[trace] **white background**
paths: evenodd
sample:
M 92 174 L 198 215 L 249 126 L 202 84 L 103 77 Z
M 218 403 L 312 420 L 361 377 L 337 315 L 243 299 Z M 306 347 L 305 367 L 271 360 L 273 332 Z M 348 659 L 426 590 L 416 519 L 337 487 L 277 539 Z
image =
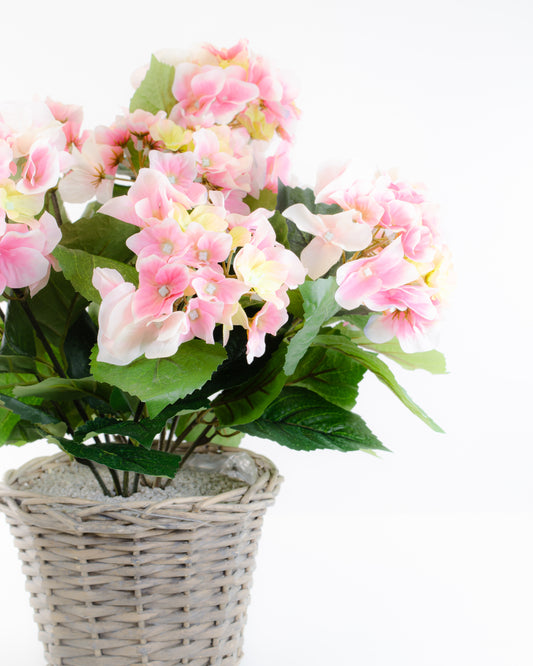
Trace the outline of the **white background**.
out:
M 104 2 L 93 0 L 79 7 L 73 2 L 26 2 L 3 14 L 0 47 L 2 99 L 28 99 L 35 94 L 85 106 L 88 126 L 111 121 L 130 100 L 130 71 L 148 61 L 151 52 L 164 47 L 188 48 L 204 40 L 226 47 L 247 36 L 253 49 L 294 74 L 300 83 L 302 112 L 294 168 L 302 182 L 312 186 L 317 165 L 332 157 L 355 157 L 363 171 L 399 166 L 405 176 L 426 182 L 442 206 L 443 228 L 456 260 L 457 286 L 439 347 L 448 357 L 449 374 L 441 377 L 398 371 L 400 382 L 448 433 L 440 436 L 426 428 L 371 376 L 363 381 L 359 412 L 393 453 L 374 457 L 362 454 L 297 453 L 263 440 L 246 440 L 249 447 L 273 457 L 286 478 L 279 500 L 266 519 L 247 630 L 243 666 L 531 666 L 533 662 L 533 521 L 531 400 L 533 133 L 533 14 L 529 0 L 368 1 L 282 2 Z M 0 644 L 4 666 L 44 666 L 9 531 L 0 521 Z M 42 445 L 0 450 L 0 472 L 52 448 Z

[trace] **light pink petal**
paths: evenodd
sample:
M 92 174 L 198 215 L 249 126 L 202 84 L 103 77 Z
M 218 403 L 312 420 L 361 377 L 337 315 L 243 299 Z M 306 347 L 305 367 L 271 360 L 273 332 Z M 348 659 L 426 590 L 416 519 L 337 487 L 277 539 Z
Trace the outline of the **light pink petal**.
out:
M 300 258 L 302 263 L 307 270 L 309 277 L 314 280 L 322 276 L 333 266 L 338 262 L 342 254 L 342 248 L 337 245 L 325 242 L 320 237 L 316 237 L 302 250 Z
M 372 239 L 372 232 L 369 226 L 363 223 L 357 223 L 352 220 L 352 211 L 347 211 L 340 213 L 321 217 L 328 229 L 322 236 L 324 240 L 338 244 L 343 249 L 351 252 L 361 250 L 367 247 L 370 243 Z
M 125 282 L 121 274 L 116 269 L 102 268 L 96 267 L 93 273 L 92 284 L 98 290 L 102 298 L 106 298 L 104 297 L 117 286 Z
M 302 231 L 316 235 L 320 235 L 326 231 L 326 228 L 321 218 L 317 215 L 315 215 L 308 210 L 304 204 L 296 203 L 283 211 L 283 215 L 289 219 Z

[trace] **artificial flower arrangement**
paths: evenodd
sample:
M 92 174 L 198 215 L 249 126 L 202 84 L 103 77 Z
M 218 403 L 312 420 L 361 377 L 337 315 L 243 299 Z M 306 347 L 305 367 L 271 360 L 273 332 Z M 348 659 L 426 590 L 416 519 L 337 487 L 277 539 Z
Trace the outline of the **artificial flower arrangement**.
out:
M 245 432 L 296 449 L 377 450 L 385 448 L 354 410 L 361 379 L 369 370 L 388 386 L 407 407 L 435 430 L 439 428 L 398 384 L 384 359 L 390 358 L 404 367 L 444 372 L 443 356 L 434 349 L 444 298 L 450 256 L 440 237 L 436 212 L 423 189 L 384 173 L 366 181 L 352 174 L 348 165 L 325 166 L 319 173 L 314 190 L 290 186 L 289 155 L 298 113 L 293 88 L 243 41 L 227 51 L 209 45 L 187 58 L 163 51 L 138 75 L 129 110 L 108 126 L 82 132 L 82 109 L 52 101 L 0 105 L 0 281 L 3 300 L 0 360 L 0 443 L 14 445 L 45 438 L 90 468 L 105 494 L 131 495 L 142 485 L 174 476 L 195 448 L 207 443 L 237 445 Z M 82 216 L 72 222 L 66 213 L 71 203 L 87 203 Z M 113 486 L 104 482 L 98 465 L 111 469 Z

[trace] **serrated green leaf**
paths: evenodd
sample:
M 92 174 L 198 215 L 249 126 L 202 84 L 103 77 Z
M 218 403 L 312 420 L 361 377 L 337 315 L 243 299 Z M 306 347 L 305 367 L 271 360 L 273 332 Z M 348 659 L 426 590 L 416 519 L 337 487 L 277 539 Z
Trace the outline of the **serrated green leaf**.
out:
M 20 386 L 13 388 L 13 394 L 18 398 L 24 398 L 30 396 L 38 397 L 47 400 L 76 400 L 83 398 L 92 397 L 107 402 L 110 396 L 111 388 L 106 384 L 100 384 L 92 378 L 88 377 L 76 379 L 72 378 L 51 377 L 32 385 Z
M 6 355 L 2 354 L 0 357 L 0 372 L 5 373 L 30 373 L 35 372 L 36 368 L 34 359 L 28 356 L 18 355 Z
M 339 407 L 349 410 L 355 405 L 358 393 L 358 385 L 367 369 L 354 360 L 335 350 L 325 348 L 311 347 L 297 366 L 295 373 L 288 379 L 287 385 L 303 387 L 316 393 Z
M 1 355 L 22 355 L 33 359 L 36 353 L 35 338 L 34 332 L 24 311 L 21 304 L 16 301 L 10 301 L 7 306 L 6 316 L 0 352 Z
M 298 450 L 330 449 L 342 451 L 369 450 L 386 450 L 373 433 L 368 428 L 362 418 L 325 400 L 315 393 L 301 388 L 289 388 L 284 390 L 273 403 L 268 406 L 262 416 L 254 422 L 239 425 L 238 429 L 248 434 L 272 440 L 290 448 Z
M 93 255 L 100 256 L 126 263 L 131 260 L 134 254 L 126 245 L 126 240 L 132 235 L 139 231 L 138 227 L 97 212 L 95 212 L 90 216 L 82 217 L 74 223 L 64 223 L 61 229 L 62 233 L 61 246 L 71 249 L 78 249 Z
M 76 320 L 87 305 L 87 301 L 75 291 L 62 272 L 52 271 L 47 286 L 26 302 L 39 324 L 43 332 L 50 344 L 60 350 L 62 349 L 67 333 L 72 323 Z
M 264 367 L 248 381 L 232 389 L 223 391 L 213 402 L 215 413 L 221 425 L 226 426 L 234 426 L 241 423 L 247 423 L 259 417 L 270 403 L 279 395 L 286 381 L 286 376 L 282 370 L 286 348 L 279 348 L 270 358 Z
M 154 438 L 164 427 L 166 420 L 160 426 L 154 424 L 153 420 L 148 419 L 144 419 L 138 422 L 131 420 L 125 421 L 121 421 L 117 419 L 98 417 L 77 428 L 74 434 L 74 439 L 80 443 L 86 436 L 92 433 L 118 435 L 133 439 L 145 448 L 151 448 Z M 147 426 L 149 420 L 151 427 Z
M 299 288 L 303 298 L 304 318 L 304 323 L 302 327 L 290 341 L 283 370 L 288 377 L 293 374 L 300 360 L 304 355 L 323 324 L 335 314 L 339 307 L 334 298 L 337 287 L 335 279 L 332 277 L 313 281 L 307 281 Z
M 436 350 L 432 350 L 424 352 L 416 352 L 410 353 L 404 352 L 396 338 L 384 343 L 375 343 L 369 340 L 364 334 L 363 330 L 344 328 L 343 332 L 358 345 L 376 352 L 389 358 L 405 369 L 410 370 L 422 369 L 433 374 L 446 374 L 446 360 L 443 354 Z M 367 317 L 357 317 L 366 323 Z M 352 321 L 348 318 L 343 317 L 344 320 Z M 364 322 L 360 329 L 364 328 Z
M 132 395 L 136 396 L 144 402 L 153 401 L 165 401 L 168 405 L 188 395 L 205 384 L 226 357 L 225 349 L 219 344 L 210 345 L 201 340 L 195 339 L 181 345 L 176 354 L 171 357 L 158 359 L 139 358 L 126 366 L 118 366 L 96 361 L 97 349 L 93 350 L 91 366 L 93 376 L 99 381 L 111 384 Z
M 66 336 L 63 348 L 67 364 L 67 373 L 69 377 L 76 378 L 82 378 L 90 376 L 90 354 L 97 340 L 97 328 L 87 312 L 83 311 L 76 321 L 70 327 Z
M 279 181 L 276 207 L 281 213 L 289 207 L 297 203 L 302 203 L 312 214 L 334 214 L 342 212 L 342 208 L 337 204 L 333 204 L 315 203 L 315 195 L 312 189 L 308 188 L 292 187 L 287 186 Z
M 160 451 L 146 449 L 128 444 L 121 444 L 111 443 L 87 445 L 63 438 L 57 438 L 57 442 L 64 451 L 76 458 L 89 460 L 104 465 L 109 468 L 124 471 L 134 472 L 153 476 L 173 478 L 179 468 L 181 457 L 176 455 Z
M 440 433 L 444 432 L 410 397 L 407 393 L 398 383 L 389 367 L 374 353 L 363 349 L 357 346 L 354 342 L 344 335 L 338 335 L 334 333 L 330 333 L 317 336 L 312 344 L 316 346 L 320 346 L 336 350 L 353 359 L 375 374 L 378 379 L 394 392 L 394 393 L 409 410 L 435 431 Z
M 19 416 L 23 419 L 32 423 L 40 424 L 44 425 L 49 424 L 55 424 L 61 422 L 56 417 L 21 401 L 5 394 L 0 394 L 0 405 L 8 409 Z
M 243 200 L 244 203 L 248 205 L 251 211 L 257 210 L 259 208 L 263 208 L 272 212 L 276 207 L 277 195 L 271 190 L 264 188 L 259 192 L 259 198 L 252 197 L 251 195 L 247 195 Z
M 0 407 L 0 446 L 6 444 L 14 428 L 20 419 L 20 416 L 3 407 Z
M 129 111 L 133 112 L 138 109 L 142 109 L 150 112 L 154 114 L 162 110 L 169 113 L 175 105 L 177 101 L 173 95 L 172 90 L 175 74 L 175 68 L 159 61 L 156 57 L 152 55 L 150 66 L 142 82 L 135 92 L 131 100 Z
M 287 221 L 279 211 L 276 211 L 273 216 L 270 217 L 269 220 L 276 234 L 276 240 L 284 246 L 285 248 L 290 249 L 290 245 L 288 235 L 288 225 Z
M 108 258 L 90 254 L 81 250 L 67 248 L 59 245 L 54 250 L 53 254 L 58 261 L 65 276 L 82 296 L 89 301 L 100 303 L 101 297 L 98 291 L 92 284 L 92 279 L 95 267 L 116 269 L 125 280 L 137 286 L 138 282 L 138 273 L 134 267 Z

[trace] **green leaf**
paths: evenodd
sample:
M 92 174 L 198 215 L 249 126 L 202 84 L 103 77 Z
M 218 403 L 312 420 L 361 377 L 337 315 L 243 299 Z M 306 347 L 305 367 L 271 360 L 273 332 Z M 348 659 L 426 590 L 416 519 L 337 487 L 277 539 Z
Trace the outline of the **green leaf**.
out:
M 4 407 L 0 407 L 0 446 L 6 444 L 14 428 L 19 421 L 21 417 Z
M 116 366 L 96 360 L 97 349 L 93 350 L 91 367 L 93 376 L 98 380 L 113 385 L 145 402 L 152 401 L 165 401 L 170 404 L 188 395 L 205 384 L 226 356 L 224 348 L 218 344 L 210 345 L 201 340 L 195 339 L 181 345 L 176 354 L 172 357 L 157 359 L 140 358 L 125 366 Z
M 13 395 L 13 391 L 16 387 L 21 386 L 31 385 L 35 383 L 35 375 L 23 373 L 4 373 L 0 373 L 0 392 L 9 395 Z
M 32 298 L 27 301 L 28 305 L 42 328 L 44 334 L 51 345 L 61 350 L 70 327 L 87 305 L 87 301 L 75 291 L 70 283 L 65 277 L 63 273 L 52 271 L 48 284 Z
M 251 423 L 239 425 L 238 429 L 248 434 L 269 439 L 296 450 L 332 449 L 341 451 L 370 450 L 386 450 L 360 417 L 325 400 L 315 393 L 301 388 L 289 388 L 284 390 L 274 402 L 270 404 L 259 419 Z
M 0 394 L 0 405 L 10 410 L 25 420 L 33 423 L 45 425 L 46 424 L 55 424 L 61 422 L 56 417 L 43 411 L 5 394 Z
M 292 188 L 285 185 L 279 181 L 276 209 L 282 214 L 289 207 L 297 203 L 303 204 L 312 214 L 334 214 L 342 211 L 341 207 L 336 204 L 316 204 L 314 192 L 309 188 L 303 189 L 298 187 Z M 302 231 L 290 220 L 286 220 L 288 232 L 288 247 L 299 256 L 303 248 L 307 246 L 313 237 L 311 234 Z
M 248 205 L 251 211 L 257 210 L 259 208 L 263 208 L 272 212 L 276 207 L 277 195 L 271 190 L 264 188 L 259 192 L 259 198 L 255 198 L 248 194 L 243 200 L 244 203 Z
M 87 445 L 63 438 L 57 438 L 56 440 L 64 451 L 76 458 L 90 460 L 112 469 L 134 472 L 154 476 L 173 478 L 179 468 L 181 457 L 176 455 L 160 451 L 148 450 L 128 444 L 122 444 L 110 443 Z
M 292 375 L 301 359 L 324 323 L 333 316 L 339 307 L 334 298 L 337 287 L 334 277 L 312 281 L 307 281 L 299 288 L 303 298 L 303 304 L 305 321 L 303 326 L 294 336 L 290 342 L 286 356 L 284 371 L 288 376 Z
M 276 233 L 276 240 L 280 243 L 289 250 L 290 246 L 288 235 L 288 225 L 287 221 L 279 211 L 276 211 L 273 216 L 269 218 L 269 220 Z
M 229 427 L 224 428 L 217 426 L 216 419 L 215 419 L 216 434 L 209 440 L 211 444 L 225 446 L 238 446 L 244 435 L 244 433 Z M 202 422 L 188 433 L 187 437 L 187 441 L 192 442 L 196 440 L 202 433 L 205 429 L 206 423 Z M 206 417 L 206 422 L 210 419 L 208 414 Z
M 152 55 L 150 66 L 142 82 L 135 92 L 131 100 L 129 111 L 133 112 L 138 109 L 142 109 L 150 112 L 154 114 L 161 110 L 169 113 L 175 105 L 177 101 L 172 93 L 172 88 L 175 75 L 175 68 L 159 61 L 156 57 Z
M 66 248 L 82 250 L 90 254 L 104 257 L 125 263 L 131 260 L 134 254 L 126 245 L 126 240 L 132 235 L 139 231 L 138 227 L 97 212 L 89 217 L 82 217 L 74 223 L 64 223 L 61 229 L 62 235 L 61 246 Z
M 71 378 L 51 377 L 32 385 L 20 386 L 14 388 L 13 393 L 17 398 L 24 398 L 30 396 L 38 397 L 47 400 L 76 400 L 89 397 L 95 398 L 106 402 L 109 400 L 111 389 L 107 384 L 100 384 L 93 379 L 89 377 L 77 379 Z
M 374 353 L 363 349 L 359 347 L 346 336 L 332 333 L 317 336 L 311 344 L 337 350 L 348 357 L 355 360 L 376 375 L 378 379 L 391 389 L 394 393 L 409 410 L 435 431 L 440 433 L 444 432 L 409 396 L 405 390 L 399 385 L 392 372 L 386 364 Z
M 89 301 L 100 303 L 101 299 L 99 292 L 92 284 L 92 278 L 96 267 L 116 269 L 126 281 L 138 285 L 138 273 L 134 267 L 112 259 L 91 254 L 82 250 L 71 249 L 58 245 L 53 252 L 61 267 L 65 276 L 82 296 Z
M 285 185 L 279 181 L 278 186 L 277 202 L 276 207 L 281 213 L 287 208 L 296 203 L 301 203 L 305 205 L 309 211 L 315 214 L 334 214 L 342 212 L 342 208 L 336 204 L 315 203 L 315 194 L 311 188 L 290 187 Z
M 81 442 L 83 438 L 92 433 L 100 433 L 118 435 L 133 439 L 145 448 L 150 449 L 155 436 L 162 431 L 166 422 L 166 418 L 161 425 L 150 419 L 144 419 L 138 422 L 132 420 L 124 421 L 110 418 L 98 417 L 77 428 L 74 434 L 74 439 Z
M 358 385 L 367 369 L 353 359 L 347 357 L 343 354 L 333 349 L 311 347 L 297 366 L 295 373 L 287 380 L 287 385 L 303 387 L 316 393 L 339 407 L 349 410 L 354 407 L 358 393 Z
M 418 352 L 410 353 L 404 352 L 396 338 L 384 343 L 374 343 L 367 338 L 364 333 L 364 328 L 369 319 L 369 315 L 345 314 L 338 313 L 340 319 L 352 325 L 348 327 L 342 327 L 342 333 L 348 337 L 358 345 L 372 350 L 389 358 L 405 369 L 409 370 L 422 369 L 433 374 L 447 374 L 446 360 L 443 354 L 436 350 L 432 350 L 425 352 Z
M 25 313 L 20 303 L 16 301 L 10 301 L 7 306 L 6 318 L 4 325 L 4 331 L 0 353 L 2 355 L 22 355 L 28 357 L 34 358 L 36 353 L 35 339 L 33 330 Z
M 262 414 L 267 406 L 279 395 L 286 381 L 286 376 L 282 370 L 285 353 L 285 349 L 280 347 L 270 358 L 264 367 L 248 381 L 230 390 L 223 391 L 213 402 L 215 413 L 221 425 L 226 426 L 233 426 L 243 423 L 247 423 L 256 419 Z
M 76 321 L 72 324 L 67 333 L 64 345 L 64 352 L 67 363 L 67 373 L 69 377 L 78 378 L 88 377 L 90 374 L 90 354 L 97 339 L 97 328 L 91 318 L 86 311 L 83 311 Z
M 0 355 L 0 372 L 5 373 L 30 373 L 35 372 L 36 368 L 34 359 L 28 356 L 18 355 Z

